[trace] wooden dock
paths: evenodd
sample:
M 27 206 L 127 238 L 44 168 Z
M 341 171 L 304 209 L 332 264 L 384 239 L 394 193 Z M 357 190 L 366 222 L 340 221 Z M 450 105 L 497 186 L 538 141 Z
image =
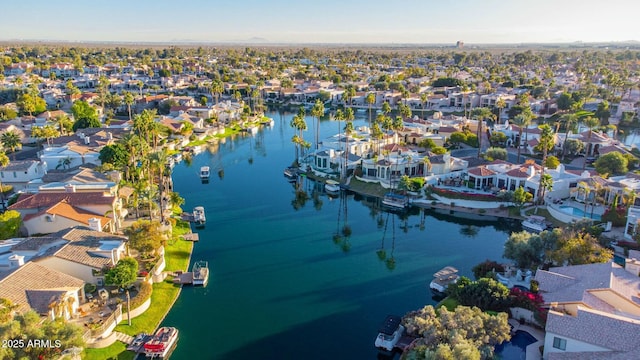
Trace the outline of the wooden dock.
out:
M 198 233 L 187 233 L 189 234 L 184 234 L 183 237 L 184 240 L 189 241 L 197 242 L 199 241 L 199 237 Z
M 183 285 L 189 285 L 193 284 L 193 272 L 178 272 L 174 278 L 174 283 L 177 283 Z
M 402 352 L 404 352 L 417 338 L 407 335 L 403 335 L 398 341 L 394 347 Z

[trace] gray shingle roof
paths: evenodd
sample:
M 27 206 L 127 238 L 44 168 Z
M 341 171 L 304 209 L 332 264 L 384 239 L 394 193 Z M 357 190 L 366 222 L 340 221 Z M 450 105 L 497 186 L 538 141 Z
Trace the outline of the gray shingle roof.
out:
M 5 167 L 0 167 L 0 171 L 25 171 L 29 169 L 34 163 L 38 163 L 38 161 L 32 160 L 23 160 L 21 161 L 12 161 Z
M 116 241 L 126 241 L 126 237 L 116 235 L 108 233 L 94 231 L 87 228 L 77 227 L 68 231 L 62 238 L 70 241 L 53 255 L 56 257 L 100 269 L 108 265 L 113 265 L 111 259 L 106 257 L 100 256 L 93 253 L 100 245 L 101 241 L 115 240 Z
M 631 351 L 640 348 L 640 320 L 636 320 L 625 317 L 615 316 L 579 306 L 577 316 L 573 316 L 556 312 L 550 311 L 548 316 L 545 330 L 552 333 L 572 339 L 578 340 L 616 351 Z

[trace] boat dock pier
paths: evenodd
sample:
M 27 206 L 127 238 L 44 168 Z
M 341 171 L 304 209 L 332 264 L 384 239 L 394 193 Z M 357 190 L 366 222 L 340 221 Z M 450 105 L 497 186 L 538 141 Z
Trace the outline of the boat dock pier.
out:
M 176 272 L 176 276 L 174 278 L 174 282 L 181 285 L 206 286 L 208 281 L 209 275 L 208 263 L 205 261 L 199 261 L 194 264 L 191 272 L 184 272 L 180 271 Z
M 399 339 L 394 348 L 400 350 L 398 351 L 404 352 L 417 338 L 410 336 L 405 334 Z
M 198 233 L 188 233 L 183 235 L 183 239 L 186 241 L 190 241 L 197 242 L 199 241 L 199 237 Z

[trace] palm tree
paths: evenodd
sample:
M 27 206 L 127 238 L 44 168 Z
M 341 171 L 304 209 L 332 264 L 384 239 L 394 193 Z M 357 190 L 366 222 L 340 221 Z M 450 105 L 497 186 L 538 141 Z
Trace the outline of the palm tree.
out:
M 140 98 L 144 97 L 143 96 L 142 89 L 143 91 L 144 83 L 140 80 L 139 79 L 136 83 L 139 89 Z
M 497 119 L 499 122 L 502 112 L 502 108 L 503 110 L 506 106 L 506 101 L 501 97 L 499 98 L 498 98 L 495 104 L 495 106 L 498 110 Z
M 306 116 L 304 107 L 300 107 L 297 115 L 294 116 L 290 123 L 290 126 L 297 130 L 298 134 L 293 136 L 292 141 L 296 146 L 296 163 L 299 158 L 303 156 L 303 150 L 305 143 L 303 136 L 303 132 L 307 130 L 307 126 L 306 122 L 305 117 Z
M 324 115 L 324 111 L 325 111 L 324 105 L 320 99 L 317 99 L 311 111 L 311 116 L 312 116 L 316 119 L 314 133 L 314 148 L 316 151 L 319 147 L 319 127 L 320 117 Z
M 545 175 L 545 169 L 544 165 L 546 162 L 547 155 L 549 150 L 554 148 L 555 140 L 555 135 L 551 127 L 547 124 L 544 124 L 538 127 L 541 131 L 539 143 L 536 147 L 541 150 L 543 154 L 542 161 L 543 166 L 541 168 L 540 182 L 542 183 L 542 180 Z M 538 202 L 544 202 L 543 193 L 543 188 L 544 187 L 540 186 L 538 192 L 539 197 Z
M 589 148 L 590 149 L 586 151 L 587 157 L 591 152 L 592 156 L 594 151 L 594 147 L 593 145 L 590 141 L 592 136 L 593 129 L 599 126 L 600 124 L 600 120 L 594 117 L 589 116 L 583 120 L 584 125 L 588 127 L 589 131 L 588 138 Z M 583 171 L 586 167 L 586 157 L 585 160 L 583 164 Z
M 71 120 L 68 116 L 64 115 L 59 115 L 54 119 L 54 123 L 57 124 L 59 131 L 62 135 L 66 135 L 67 131 L 67 127 L 68 127 L 73 124 Z
M 9 159 L 4 152 L 0 152 L 0 168 L 4 168 L 5 167 L 9 164 L 10 160 Z M 0 179 L 0 201 L 2 201 L 2 204 L 3 210 L 6 210 L 4 195 L 4 188 Z
M 124 102 L 127 106 L 129 118 L 129 120 L 130 122 L 132 118 L 131 111 L 131 105 L 132 105 L 136 102 L 132 93 L 128 91 L 124 91 L 123 94 Z
M 479 159 L 482 151 L 482 139 L 484 136 L 482 130 L 482 125 L 484 120 L 493 119 L 495 116 L 489 108 L 481 108 L 483 107 L 472 110 L 472 114 L 477 118 L 478 122 L 477 130 L 478 146 L 478 157 Z
M 428 100 L 428 94 L 425 92 L 424 92 L 420 94 L 420 98 L 422 106 L 422 117 L 424 120 L 425 106 Z
M 376 100 L 376 98 L 375 93 L 371 92 L 370 92 L 366 95 L 365 100 L 369 107 L 369 129 L 371 129 L 371 121 L 372 105 L 375 104 Z
M 15 160 L 15 149 L 21 146 L 21 142 L 20 137 L 17 132 L 13 131 L 8 131 L 3 133 L 0 137 L 0 143 L 6 148 L 10 149 L 12 153 L 13 159 Z
M 527 128 L 530 123 L 531 119 L 530 117 L 523 113 L 518 115 L 514 118 L 512 122 L 518 126 L 519 128 L 518 148 L 517 155 L 517 159 L 518 165 L 520 162 L 520 158 L 521 150 L 523 142 L 522 137 L 523 128 Z
M 549 174 L 544 174 L 540 176 L 540 181 L 539 185 L 542 190 L 542 198 L 543 200 L 546 195 L 546 191 L 550 191 L 553 189 L 553 179 L 551 175 Z
M 426 157 L 423 157 L 422 161 L 424 165 L 426 171 L 425 176 L 426 174 L 426 173 L 431 172 L 432 166 L 432 162 L 431 164 L 430 160 L 428 156 L 424 156 Z
M 568 136 L 570 131 L 576 123 L 577 123 L 578 119 L 577 115 L 574 113 L 570 113 L 562 116 L 561 119 L 564 122 L 565 126 L 565 136 L 562 147 L 562 157 L 560 158 L 564 159 L 566 152 L 566 146 L 565 146 L 568 139 Z
M 587 212 L 588 198 L 591 191 L 591 189 L 589 185 L 586 182 L 582 181 L 578 183 L 579 192 L 580 190 L 581 189 L 584 193 L 584 199 L 583 197 L 584 203 L 584 214 L 588 213 Z
M 216 102 L 217 104 L 219 100 L 219 96 L 224 90 L 224 85 L 221 80 L 216 79 L 212 81 L 212 82 L 209 89 L 212 95 L 212 100 L 215 96 Z

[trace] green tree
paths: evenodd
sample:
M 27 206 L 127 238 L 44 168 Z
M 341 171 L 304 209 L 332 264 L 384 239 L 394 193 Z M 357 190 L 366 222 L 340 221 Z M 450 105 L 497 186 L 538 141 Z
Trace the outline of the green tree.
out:
M 555 145 L 555 135 L 552 128 L 548 124 L 544 124 L 539 126 L 539 128 L 541 131 L 540 137 L 538 145 L 536 145 L 535 150 L 542 152 L 542 163 L 546 165 L 547 156 L 549 151 L 553 149 Z M 538 190 L 538 201 L 543 202 L 544 200 L 544 189 L 541 185 Z M 545 168 L 544 165 L 541 169 L 541 180 L 545 175 Z
M 46 111 L 46 102 L 36 94 L 32 94 L 28 92 L 19 95 L 17 100 L 16 105 L 23 114 L 28 113 L 30 116 L 35 114 L 36 115 Z
M 319 127 L 320 119 L 324 114 L 325 109 L 324 108 L 324 104 L 318 99 L 315 103 L 311 111 L 311 116 L 315 118 L 314 141 L 314 147 L 316 151 L 319 147 Z
M 551 191 L 553 188 L 553 179 L 551 175 L 547 174 L 542 174 L 540 178 L 539 185 L 539 186 L 541 190 L 541 197 L 543 200 L 547 191 Z
M 456 146 L 460 144 L 461 143 L 466 143 L 467 139 L 467 134 L 461 131 L 456 131 L 452 133 L 451 134 L 449 138 L 449 142 Z
M 566 93 L 563 93 L 558 97 L 556 102 L 559 110 L 564 111 L 569 110 L 573 104 L 574 102 L 573 98 L 572 98 L 571 94 L 564 92 Z
M 4 121 L 8 120 L 12 120 L 18 116 L 17 112 L 11 108 L 4 106 L 0 106 L 0 120 Z
M 0 134 L 0 141 L 5 149 L 10 149 L 13 154 L 15 160 L 15 150 L 21 146 L 21 141 L 20 137 L 17 132 L 13 131 L 8 131 Z
M 129 119 L 130 122 L 132 118 L 131 105 L 132 105 L 136 102 L 132 93 L 128 91 L 124 91 L 123 94 L 123 100 L 127 107 Z
M 4 151 L 0 152 L 0 168 L 3 168 L 7 166 L 10 162 L 9 158 L 6 155 Z M 5 199 L 5 190 L 0 178 L 0 200 L 2 203 L 2 208 L 4 212 L 6 210 Z
M 138 263 L 134 258 L 126 257 L 119 260 L 115 267 L 109 270 L 105 275 L 105 283 L 108 285 L 115 285 L 126 290 L 127 299 L 128 325 L 131 325 L 131 318 L 130 309 L 131 311 L 130 301 L 129 286 L 136 281 L 139 267 Z
M 18 236 L 22 222 L 20 213 L 14 210 L 10 210 L 0 214 L 0 240 L 4 240 Z
M 64 135 L 71 131 L 73 123 L 70 118 L 66 115 L 62 114 L 63 115 L 59 115 L 54 118 L 54 122 L 57 126 L 60 133 L 60 134 Z
M 560 164 L 560 163 L 559 159 L 555 156 L 548 156 L 544 164 L 544 166 L 550 169 L 556 169 Z
M 483 121 L 495 119 L 495 116 L 492 111 L 488 108 L 481 107 L 472 110 L 471 115 L 476 118 L 478 122 L 477 126 L 478 148 L 478 157 L 479 159 L 482 151 L 482 140 L 484 136 L 482 128 L 483 128 Z
M 583 120 L 584 125 L 588 127 L 589 131 L 588 136 L 588 147 L 586 151 L 588 157 L 589 153 L 593 153 L 593 147 L 594 145 L 590 142 L 592 135 L 593 129 L 599 126 L 600 122 L 599 123 L 599 119 L 589 116 Z M 583 171 L 586 167 L 586 161 L 584 161 L 583 164 Z
M 595 116 L 599 119 L 601 124 L 606 125 L 609 123 L 609 119 L 611 116 L 611 112 L 609 107 L 609 103 L 607 100 L 603 100 L 598 106 L 596 112 L 595 111 Z
M 124 144 L 120 142 L 116 142 L 116 143 L 109 145 L 104 146 L 100 151 L 99 160 L 104 164 L 106 163 L 113 164 L 115 168 L 119 169 L 123 169 L 128 163 L 129 159 L 129 154 Z
M 530 233 L 526 231 L 516 232 L 511 234 L 505 244 L 503 257 L 514 260 L 519 268 L 529 269 L 534 267 L 542 262 L 542 257 L 544 254 L 544 245 L 539 235 Z
M 565 138 L 562 147 L 562 158 L 563 160 L 566 153 L 566 150 L 568 138 L 570 131 L 572 131 L 574 125 L 577 124 L 578 120 L 578 116 L 574 113 L 569 113 L 571 114 L 566 114 L 562 116 L 560 120 L 564 122 L 565 128 Z
M 459 283 L 451 284 L 447 290 L 448 294 L 456 299 L 461 305 L 468 306 L 475 306 L 484 311 L 506 311 L 510 305 L 509 290 L 508 288 L 494 279 L 488 278 L 481 278 L 475 281 L 457 281 Z
M 491 135 L 490 140 L 491 145 L 495 147 L 496 146 L 504 147 L 506 143 L 507 139 L 507 136 L 502 132 L 498 131 L 494 131 Z
M 125 229 L 125 233 L 128 237 L 128 245 L 132 248 L 146 254 L 155 253 L 165 241 L 166 236 L 160 229 L 161 225 L 158 221 L 138 220 L 132 224 L 129 228 Z
M 628 159 L 622 154 L 618 152 L 611 152 L 601 156 L 593 163 L 598 174 L 605 175 L 618 175 L 626 173 L 628 170 Z
M 439 146 L 437 146 L 433 148 L 432 147 L 431 151 L 433 154 L 438 155 L 442 155 L 447 153 L 448 152 L 446 148 Z
M 409 312 L 403 317 L 402 322 L 406 329 L 408 334 L 417 337 L 415 344 L 402 356 L 408 359 L 489 359 L 493 357 L 494 346 L 510 339 L 510 328 L 508 322 L 508 317 L 506 313 L 500 313 L 493 315 L 484 312 L 476 307 L 459 306 L 453 311 L 449 311 L 445 306 L 435 309 L 429 305 L 419 310 Z
M 517 159 L 518 165 L 520 162 L 520 157 L 522 146 L 524 143 L 522 136 L 523 129 L 527 129 L 527 128 L 533 118 L 527 114 L 529 113 L 523 112 L 514 118 L 512 122 L 519 127 L 519 133 L 518 142 L 517 147 L 518 145 Z
M 584 143 L 578 139 L 568 139 L 563 146 L 563 148 L 566 148 L 566 152 L 570 154 L 575 155 L 581 152 L 584 148 Z
M 75 121 L 72 128 L 74 132 L 80 129 L 94 127 L 101 127 L 99 119 L 98 114 L 95 108 L 90 105 L 85 101 L 80 100 L 73 103 L 71 108 Z
M 610 261 L 613 257 L 613 252 L 607 248 L 603 248 L 599 243 L 597 238 L 587 233 L 569 231 L 565 231 L 563 235 L 558 240 L 554 250 L 550 251 L 548 255 L 549 259 L 558 265 L 576 265 L 596 263 L 604 263 Z
M 507 150 L 502 148 L 492 147 L 491 147 L 486 150 L 485 154 L 485 158 L 489 160 L 497 160 L 495 159 L 506 160 L 507 158 Z
M 516 206 L 520 209 L 524 206 L 524 204 L 531 201 L 533 197 L 533 196 L 530 192 L 525 191 L 523 187 L 520 187 L 514 191 L 513 196 L 513 201 Z

